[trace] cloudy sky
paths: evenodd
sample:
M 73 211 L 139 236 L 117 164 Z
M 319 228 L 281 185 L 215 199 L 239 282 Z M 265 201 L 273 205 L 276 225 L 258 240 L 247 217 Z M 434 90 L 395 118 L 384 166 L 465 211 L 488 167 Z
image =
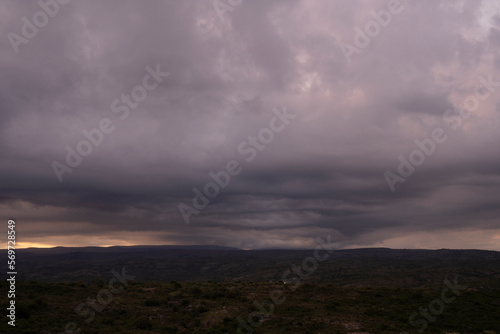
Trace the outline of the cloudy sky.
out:
M 13 217 L 17 223 L 17 240 L 23 247 L 159 244 L 213 244 L 246 248 L 278 248 L 315 247 L 315 238 L 328 236 L 340 247 L 447 248 L 500 249 L 500 157 L 497 145 L 500 141 L 500 6 L 497 1 L 401 1 L 260 0 L 140 1 L 136 0 L 70 1 L 27 1 L 11 0 L 0 3 L 1 38 L 0 43 L 0 211 L 5 223 Z

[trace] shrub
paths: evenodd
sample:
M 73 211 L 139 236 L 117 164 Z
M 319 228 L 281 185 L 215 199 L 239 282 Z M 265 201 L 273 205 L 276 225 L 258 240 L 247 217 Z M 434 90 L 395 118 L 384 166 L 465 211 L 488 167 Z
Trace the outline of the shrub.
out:
M 146 330 L 150 330 L 154 327 L 153 326 L 149 320 L 150 319 L 144 318 L 142 318 L 137 321 L 136 320 L 135 326 L 137 329 Z
M 145 300 L 144 305 L 150 307 L 160 306 L 161 303 L 158 300 L 154 299 L 147 299 L 149 300 Z

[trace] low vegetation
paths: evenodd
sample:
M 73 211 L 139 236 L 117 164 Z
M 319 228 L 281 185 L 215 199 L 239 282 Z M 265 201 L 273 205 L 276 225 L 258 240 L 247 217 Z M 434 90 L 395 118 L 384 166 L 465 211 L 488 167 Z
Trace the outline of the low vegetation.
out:
M 295 291 L 279 282 L 173 282 L 152 283 L 129 282 L 127 286 L 89 322 L 74 310 L 79 304 L 97 295 L 106 286 L 99 283 L 56 283 L 20 282 L 18 288 L 17 324 L 15 330 L 9 328 L 4 320 L 0 326 L 0 333 L 61 333 L 68 322 L 75 322 L 83 333 L 212 333 L 216 334 L 237 333 L 239 317 L 248 321 L 249 314 L 258 310 L 254 304 L 269 300 L 271 291 L 282 290 L 286 299 L 281 305 L 274 305 L 274 311 L 254 321 L 260 321 L 256 327 L 247 326 L 256 333 L 399 333 L 404 330 L 415 334 L 418 327 L 411 326 L 408 319 L 410 315 L 440 296 L 441 289 L 437 287 L 428 288 L 342 287 L 331 284 L 313 284 L 305 282 Z M 500 333 L 500 291 L 498 287 L 481 290 L 467 289 L 436 318 L 435 322 L 429 323 L 426 333 L 478 333 L 489 334 Z M 242 329 L 240 333 L 249 333 L 249 329 Z M 265 303 L 264 310 L 270 310 L 269 305 Z M 7 285 L 2 282 L 2 291 Z

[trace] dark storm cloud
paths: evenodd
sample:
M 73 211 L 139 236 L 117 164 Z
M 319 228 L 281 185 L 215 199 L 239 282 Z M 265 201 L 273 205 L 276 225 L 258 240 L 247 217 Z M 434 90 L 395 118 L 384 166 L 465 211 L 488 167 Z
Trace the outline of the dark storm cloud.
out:
M 176 244 L 210 243 L 248 248 L 269 247 L 311 247 L 319 234 L 331 234 L 341 247 L 376 245 L 399 247 L 464 247 L 469 232 L 472 247 L 500 249 L 498 225 L 499 210 L 500 159 L 493 149 L 498 141 L 500 91 L 495 91 L 455 129 L 442 117 L 447 110 L 461 104 L 481 86 L 479 75 L 499 82 L 499 6 L 491 2 L 455 1 L 403 3 L 403 10 L 348 63 L 339 45 L 353 42 L 356 30 L 375 18 L 369 12 L 387 9 L 387 1 L 245 1 L 220 17 L 210 1 L 113 1 L 87 2 L 75 0 L 64 5 L 28 42 L 19 45 L 17 54 L 8 38 L 9 31 L 22 36 L 23 16 L 31 20 L 40 7 L 36 2 L 8 1 L 1 5 L 2 41 L 0 96 L 0 206 L 5 216 L 17 218 L 26 245 L 171 243 Z M 187 226 L 177 206 L 181 203 L 192 206 L 194 186 L 201 190 L 210 179 L 209 172 L 223 170 L 229 160 L 237 160 L 243 169 Z M 397 173 L 399 154 L 407 159 L 417 147 L 414 141 L 430 138 L 436 126 L 445 130 L 448 139 L 392 193 L 383 175 L 386 170 Z M 115 128 L 71 173 L 66 172 L 60 184 L 51 165 L 55 161 L 65 165 L 66 145 L 74 149 L 85 138 L 81 131 L 96 129 L 103 118 L 109 118 Z M 270 125 L 274 108 L 284 108 L 296 115 L 250 163 L 238 146 Z M 168 74 L 124 120 L 110 105 L 142 83 L 144 76 L 157 67 Z M 429 235 L 454 235 L 441 244 Z

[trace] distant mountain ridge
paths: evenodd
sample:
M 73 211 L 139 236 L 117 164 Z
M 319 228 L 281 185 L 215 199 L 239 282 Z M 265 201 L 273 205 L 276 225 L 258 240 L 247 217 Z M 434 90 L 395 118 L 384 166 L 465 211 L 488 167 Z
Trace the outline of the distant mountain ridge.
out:
M 304 260 L 314 256 L 314 250 L 243 250 L 235 248 L 207 245 L 208 246 L 134 246 L 66 248 L 37 249 L 35 248 L 16 250 L 16 260 L 19 280 L 52 282 L 86 282 L 109 279 L 112 270 L 119 270 L 123 268 L 138 281 L 258 281 L 262 282 L 281 281 L 284 271 L 302 266 Z M 371 248 L 334 250 L 329 253 L 328 259 L 319 263 L 317 269 L 307 280 L 319 283 L 330 283 L 341 286 L 347 285 L 381 287 L 385 286 L 416 287 L 432 284 L 439 285 L 446 279 L 456 276 L 475 285 L 497 284 L 500 280 L 500 252 L 481 250 L 460 250 L 446 249 L 434 250 Z M 6 249 L 0 252 L 7 256 Z
M 92 252 L 118 252 L 133 252 L 142 251 L 165 250 L 174 250 L 178 249 L 195 250 L 240 250 L 240 249 L 231 247 L 212 245 L 136 245 L 132 246 L 117 246 L 101 247 L 97 246 L 75 247 L 68 247 L 60 246 L 49 248 L 39 248 L 33 247 L 22 249 L 18 249 L 18 251 L 27 252 L 35 254 L 53 255 L 58 254 L 63 254 L 79 252 L 89 253 Z

